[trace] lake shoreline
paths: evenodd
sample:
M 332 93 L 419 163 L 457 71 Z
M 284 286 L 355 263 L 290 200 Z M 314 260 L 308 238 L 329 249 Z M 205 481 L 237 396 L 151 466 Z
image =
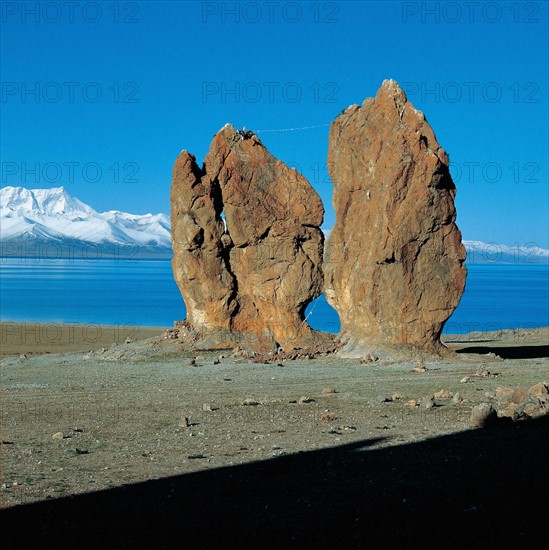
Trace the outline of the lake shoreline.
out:
M 121 324 L 73 323 L 20 321 L 0 321 L 0 356 L 18 355 L 22 354 L 31 355 L 50 353 L 62 353 L 99 350 L 113 345 L 160 336 L 170 326 L 152 326 Z M 547 342 L 549 338 L 549 327 L 504 329 L 494 331 L 475 331 L 459 334 L 442 334 L 442 341 L 452 349 L 458 349 L 472 343 L 499 343 L 506 346 L 521 345 L 530 345 Z
M 156 326 L 146 326 L 123 324 L 64 323 L 51 322 L 0 321 L 0 356 L 27 354 L 62 353 L 96 350 L 109 347 L 113 344 L 124 343 L 129 340 L 134 341 L 160 336 L 168 327 Z

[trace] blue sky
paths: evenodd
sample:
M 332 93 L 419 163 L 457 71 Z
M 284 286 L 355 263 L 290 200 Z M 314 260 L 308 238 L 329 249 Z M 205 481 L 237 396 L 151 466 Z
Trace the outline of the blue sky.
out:
M 548 249 L 548 23 L 546 2 L 277 2 L 79 2 L 73 3 L 3 2 L 2 11 L 1 184 L 34 187 L 65 186 L 71 193 L 98 210 L 118 209 L 134 213 L 169 212 L 169 193 L 172 164 L 181 149 L 189 149 L 201 163 L 215 132 L 227 122 L 253 129 L 275 129 L 329 124 L 344 107 L 373 95 L 385 78 L 397 79 L 417 108 L 424 111 L 442 146 L 449 152 L 457 188 L 458 223 L 466 239 L 521 245 L 533 242 Z M 301 171 L 320 194 L 326 207 L 325 228 L 334 225 L 330 183 L 326 169 L 328 126 L 299 131 L 259 133 L 273 154 Z

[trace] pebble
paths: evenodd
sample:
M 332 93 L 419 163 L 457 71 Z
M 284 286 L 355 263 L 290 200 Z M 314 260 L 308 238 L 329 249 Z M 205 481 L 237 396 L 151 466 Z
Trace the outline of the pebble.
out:
M 413 399 L 411 400 L 410 400 L 405 403 L 404 402 L 404 406 L 409 408 L 413 408 L 417 406 L 417 401 Z
M 244 406 L 256 406 L 260 405 L 260 402 L 254 399 L 248 398 L 241 403 L 243 407 Z
M 214 407 L 209 403 L 204 403 L 202 406 L 202 410 L 204 411 L 211 412 L 215 410 L 217 410 L 218 409 Z
M 487 403 L 481 403 L 481 404 L 474 406 L 471 412 L 470 421 L 470 425 L 473 427 L 483 428 L 493 424 L 497 419 L 497 414 L 495 410 L 491 404 Z
M 442 389 L 437 392 L 434 393 L 434 398 L 437 399 L 449 399 L 453 398 L 453 393 L 447 390 Z
M 199 355 L 195 357 L 196 362 L 197 361 L 201 361 L 205 360 L 205 357 L 201 355 Z
M 183 366 L 194 366 L 196 363 L 195 359 L 190 358 L 183 361 Z
M 431 396 L 426 396 L 422 398 L 421 403 L 422 408 L 428 410 L 434 408 L 435 404 L 435 399 Z
M 322 393 L 327 395 L 330 394 L 335 394 L 336 392 L 337 391 L 333 388 L 324 388 L 322 391 Z
M 24 354 L 22 354 L 18 357 L 23 360 L 26 359 L 27 359 L 27 355 L 23 353 Z
M 390 399 L 383 395 L 378 395 L 377 397 L 376 395 L 375 401 L 380 404 L 382 403 L 389 402 L 390 400 Z
M 403 400 L 404 398 L 404 396 L 398 393 L 393 393 L 391 397 L 391 401 Z
M 484 396 L 491 399 L 495 398 L 495 393 L 490 391 L 486 391 L 484 394 Z
M 337 419 L 337 414 L 334 412 L 327 412 L 322 415 L 321 415 L 320 419 L 324 421 L 333 421 Z
M 189 427 L 190 425 L 189 420 L 187 417 L 183 417 L 183 418 L 179 420 L 179 427 Z
M 456 392 L 453 397 L 451 401 L 455 404 L 459 404 L 463 402 L 463 399 L 460 393 L 458 392 Z
M 463 377 L 460 381 L 460 383 L 469 383 L 471 380 L 472 379 L 468 376 Z
M 423 366 L 416 366 L 410 371 L 412 372 L 423 373 L 427 372 L 427 368 Z
M 52 437 L 53 440 L 63 440 L 63 433 L 61 432 L 57 432 L 53 434 Z
M 299 397 L 298 404 L 303 404 L 314 403 L 315 401 L 315 400 L 311 398 L 306 396 Z

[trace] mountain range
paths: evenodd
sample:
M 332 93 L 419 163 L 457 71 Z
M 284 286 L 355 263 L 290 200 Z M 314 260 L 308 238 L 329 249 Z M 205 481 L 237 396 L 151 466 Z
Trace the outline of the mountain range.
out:
M 71 195 L 62 187 L 47 189 L 28 189 L 21 187 L 5 187 L 0 190 L 0 256 L 46 257 L 107 258 L 168 257 L 172 255 L 169 217 L 164 214 L 154 214 L 136 215 L 114 210 L 100 213 Z
M 46 257 L 63 258 L 68 257 L 93 259 L 104 258 L 170 258 L 172 254 L 169 217 L 163 213 L 138 215 L 114 210 L 100 213 L 71 195 L 62 187 L 47 189 L 27 189 L 23 187 L 5 187 L 0 190 L 0 257 Z M 468 263 L 481 264 L 547 264 L 549 260 L 549 250 L 538 247 L 535 243 L 509 245 L 470 240 L 463 240 L 467 251 Z

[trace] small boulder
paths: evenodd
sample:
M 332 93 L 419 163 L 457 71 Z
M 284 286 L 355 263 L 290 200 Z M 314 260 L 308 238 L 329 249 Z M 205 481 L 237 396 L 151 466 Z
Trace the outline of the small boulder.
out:
M 453 397 L 451 401 L 455 404 L 459 404 L 463 402 L 463 399 L 460 393 L 458 392 L 456 392 Z
M 470 426 L 475 427 L 482 428 L 492 426 L 497 419 L 497 415 L 496 411 L 491 404 L 487 403 L 481 403 L 481 404 L 474 406 L 471 412 L 470 421 Z
M 549 389 L 547 385 L 542 382 L 540 382 L 531 387 L 529 391 L 529 396 L 549 395 Z
M 529 396 L 527 390 L 523 387 L 517 387 L 512 393 L 511 398 L 511 402 L 512 402 L 518 405 L 522 404 L 528 397 Z
M 431 396 L 427 395 L 429 396 L 424 396 L 421 401 L 421 407 L 426 410 L 427 410 L 431 409 L 435 407 L 435 399 Z
M 434 393 L 434 398 L 437 399 L 450 399 L 453 397 L 453 393 L 447 390 L 442 389 Z

